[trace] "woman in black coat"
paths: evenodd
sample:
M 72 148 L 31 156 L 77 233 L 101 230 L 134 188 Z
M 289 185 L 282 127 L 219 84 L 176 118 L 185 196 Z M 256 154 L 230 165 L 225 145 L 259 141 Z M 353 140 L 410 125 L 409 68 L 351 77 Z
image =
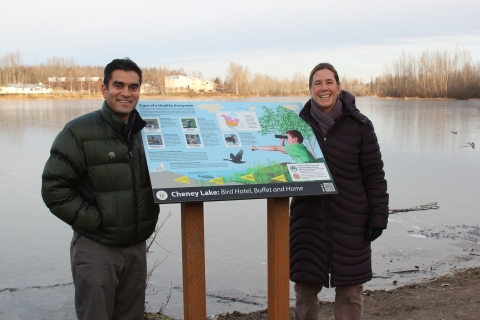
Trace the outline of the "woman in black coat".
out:
M 388 201 L 387 186 L 378 142 L 371 121 L 356 108 L 354 95 L 341 90 L 338 74 L 332 65 L 322 62 L 312 70 L 309 79 L 311 98 L 305 105 L 300 114 L 312 127 L 338 190 L 338 194 L 328 195 L 294 197 L 291 203 L 290 228 L 291 258 L 290 278 L 295 284 L 297 320 L 319 320 L 317 295 L 323 287 L 336 286 L 335 319 L 361 319 L 363 306 L 363 283 L 372 279 L 371 258 L 371 242 L 380 236 L 387 225 L 388 211 Z

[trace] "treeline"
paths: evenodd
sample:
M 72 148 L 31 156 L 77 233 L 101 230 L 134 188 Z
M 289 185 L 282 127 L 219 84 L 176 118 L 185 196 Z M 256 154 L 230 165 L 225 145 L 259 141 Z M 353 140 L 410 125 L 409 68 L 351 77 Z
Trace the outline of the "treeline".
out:
M 346 90 L 357 96 L 370 96 L 401 98 L 442 98 L 463 99 L 480 98 L 480 63 L 473 61 L 470 52 L 465 49 L 456 48 L 452 50 L 447 49 L 434 51 L 426 50 L 417 57 L 402 52 L 398 60 L 394 61 L 391 67 L 386 67 L 383 73 L 369 82 L 365 82 L 361 80 L 344 76 L 340 79 L 342 89 Z M 265 75 L 255 74 L 252 78 L 248 68 L 231 62 L 227 70 L 226 84 L 237 94 L 250 95 L 285 95 L 308 94 L 308 78 L 297 72 L 291 79 L 282 79 Z
M 73 59 L 55 58 L 49 58 L 46 63 L 32 66 L 26 65 L 22 62 L 22 55 L 18 52 L 5 54 L 0 60 L 0 84 L 37 84 L 41 82 L 47 84 L 49 77 L 61 76 L 66 78 L 66 82 L 62 84 L 67 89 L 73 91 L 77 90 L 76 85 L 76 78 L 80 76 L 102 76 L 104 67 L 98 66 L 78 66 Z
M 20 52 L 15 53 L 8 53 L 0 59 L 0 84 L 25 84 L 42 83 L 51 86 L 55 90 L 65 90 L 77 92 L 84 90 L 91 92 L 96 92 L 100 91 L 101 82 L 93 84 L 79 82 L 78 77 L 103 77 L 104 66 L 80 66 L 73 59 L 53 58 L 48 59 L 46 63 L 31 66 L 24 64 Z M 243 96 L 275 96 L 298 95 L 308 95 L 308 77 L 297 71 L 290 79 L 276 77 L 265 74 L 256 73 L 252 75 L 248 67 L 232 62 L 227 66 L 227 74 L 224 83 L 219 76 L 210 81 L 218 83 L 220 91 L 232 93 Z M 166 95 L 165 84 L 165 76 L 174 75 L 186 75 L 198 78 L 203 78 L 201 71 L 195 71 L 188 74 L 182 69 L 174 69 L 166 67 L 142 67 L 143 75 L 143 81 L 142 92 L 162 95 Z M 65 82 L 48 82 L 50 77 L 65 77 Z M 358 90 L 350 90 L 354 93 L 365 95 L 365 91 L 360 86 Z M 353 80 L 356 88 L 359 80 Z M 342 81 L 342 86 L 346 84 Z
M 471 55 L 468 50 L 456 48 L 455 50 L 443 49 L 445 50 L 432 51 L 426 50 L 417 57 L 407 54 L 403 52 L 398 60 L 394 61 L 392 66 L 386 69 L 382 75 L 376 78 L 374 82 L 369 84 L 372 93 L 381 97 L 394 97 L 403 98 L 407 97 L 430 98 L 446 98 L 461 99 L 480 98 L 480 63 L 473 61 Z
M 88 90 L 94 92 L 100 92 L 101 81 L 94 84 L 79 81 L 78 77 L 98 77 L 103 78 L 103 73 L 105 66 L 86 66 L 78 65 L 73 59 L 55 58 L 49 58 L 46 63 L 30 66 L 23 63 L 21 54 L 18 52 L 14 53 L 8 53 L 0 58 L 0 84 L 36 84 L 41 83 L 51 86 L 55 90 L 65 90 L 77 92 L 84 90 Z M 164 82 L 165 76 L 179 74 L 185 75 L 184 69 L 174 69 L 166 67 L 148 67 L 142 68 L 143 76 L 143 85 L 142 90 L 163 95 L 165 92 Z M 66 81 L 60 82 L 49 82 L 48 79 L 53 77 L 64 77 Z M 201 76 L 201 72 L 193 72 L 193 76 Z
M 410 97 L 425 98 L 448 98 L 459 99 L 480 98 L 480 63 L 474 62 L 468 50 L 456 48 L 452 50 L 425 51 L 417 57 L 402 52 L 399 58 L 379 76 L 367 82 L 345 76 L 341 77 L 341 87 L 357 96 L 374 95 L 372 96 L 402 98 Z M 33 66 L 23 64 L 21 54 L 18 52 L 5 54 L 0 60 L 0 84 L 20 83 L 24 84 L 41 82 L 54 88 L 72 91 L 87 90 L 87 84 L 78 81 L 78 77 L 103 77 L 104 66 L 79 66 L 73 59 L 51 58 L 45 63 Z M 269 96 L 308 95 L 308 76 L 297 72 L 290 78 L 283 78 L 257 73 L 251 73 L 249 67 L 232 62 L 228 65 L 224 84 L 219 77 L 210 80 L 218 84 L 222 92 L 229 92 L 243 96 Z M 174 75 L 187 75 L 203 79 L 201 72 L 193 72 L 188 74 L 182 69 L 174 69 L 166 67 L 143 67 L 143 92 L 166 95 L 165 84 L 165 76 Z M 94 84 L 88 83 L 88 91 L 98 92 L 101 82 Z M 65 77 L 65 82 L 48 83 L 49 77 Z
M 255 73 L 252 77 L 249 68 L 233 62 L 231 62 L 227 69 L 227 75 L 225 81 L 225 85 L 234 93 L 238 95 L 249 96 L 253 95 L 260 96 L 280 96 L 291 95 L 308 94 L 308 78 L 302 74 L 297 72 L 293 75 L 292 79 L 273 77 L 265 74 Z
M 480 62 L 474 62 L 468 50 L 457 48 L 453 50 L 448 49 L 433 51 L 426 50 L 417 57 L 402 52 L 399 58 L 392 63 L 391 67 L 387 66 L 382 74 L 369 82 L 365 82 L 355 79 L 341 78 L 342 89 L 349 91 L 358 96 L 368 95 L 381 97 L 404 98 L 439 98 L 462 99 L 480 98 Z

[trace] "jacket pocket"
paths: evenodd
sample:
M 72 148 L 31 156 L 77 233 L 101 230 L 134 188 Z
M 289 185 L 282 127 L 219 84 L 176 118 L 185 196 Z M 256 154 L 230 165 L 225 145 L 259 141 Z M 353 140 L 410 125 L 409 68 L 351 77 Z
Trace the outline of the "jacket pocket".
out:
M 93 187 L 92 183 L 87 173 L 81 180 L 80 180 L 76 186 L 76 190 L 81 197 L 91 205 L 97 206 L 97 200 L 95 195 L 95 191 Z
M 103 219 L 102 214 L 97 204 L 98 204 L 97 201 L 94 188 L 92 183 L 87 173 L 78 183 L 75 188 L 76 188 L 77 193 L 87 202 L 91 205 L 97 207 L 100 217 L 100 221 L 99 230 L 102 230 L 103 226 Z

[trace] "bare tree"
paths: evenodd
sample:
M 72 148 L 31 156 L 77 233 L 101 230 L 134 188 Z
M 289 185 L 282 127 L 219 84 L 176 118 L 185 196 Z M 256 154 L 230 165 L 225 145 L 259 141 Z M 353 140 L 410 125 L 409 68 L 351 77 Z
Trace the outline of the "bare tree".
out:
M 480 68 L 480 64 L 472 62 L 471 55 L 467 50 L 456 47 L 454 50 L 449 49 L 439 50 L 432 52 L 425 50 L 420 56 L 416 58 L 403 52 L 398 60 L 393 62 L 392 72 L 389 68 L 385 68 L 384 73 L 375 80 L 375 94 L 380 96 L 403 97 L 440 98 L 454 98 L 461 99 L 478 98 L 480 95 L 480 73 L 478 72 Z
M 242 65 L 232 62 L 231 61 L 227 70 L 226 83 L 232 88 L 237 95 L 241 94 L 245 95 L 250 93 L 249 83 L 250 73 L 248 67 L 243 67 Z

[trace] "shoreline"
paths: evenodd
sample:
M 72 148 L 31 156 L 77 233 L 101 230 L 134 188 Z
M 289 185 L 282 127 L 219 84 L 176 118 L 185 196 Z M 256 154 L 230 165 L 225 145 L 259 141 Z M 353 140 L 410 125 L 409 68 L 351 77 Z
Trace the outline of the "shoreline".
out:
M 480 297 L 477 290 L 480 285 L 480 266 L 452 271 L 445 275 L 422 280 L 397 287 L 391 290 L 364 290 L 364 302 L 363 319 L 379 320 L 388 319 L 477 319 L 480 312 Z M 219 320 L 268 320 L 268 309 L 244 313 L 233 310 L 229 312 L 209 317 L 206 319 Z M 319 304 L 323 319 L 334 319 L 333 313 L 334 303 L 320 300 Z M 163 319 L 168 320 L 176 320 L 167 316 L 147 312 L 144 319 L 149 320 Z M 295 320 L 294 307 L 290 307 L 290 319 Z
M 0 101 L 3 100 L 73 100 L 80 99 L 91 100 L 98 99 L 103 100 L 102 94 L 59 93 L 55 93 L 53 94 L 0 94 Z M 230 99 L 234 98 L 275 97 L 282 97 L 280 96 L 270 96 L 248 95 L 238 95 L 231 93 L 220 93 L 217 92 L 213 93 L 192 93 L 171 95 L 149 94 L 141 94 L 141 99 L 157 99 L 161 100 L 176 99 L 187 99 L 210 98 L 225 98 Z M 372 97 L 385 100 L 430 100 L 443 101 L 445 100 L 460 101 L 463 99 L 445 98 L 431 98 L 409 97 L 399 98 L 401 97 L 379 97 L 374 95 L 356 96 L 357 97 Z M 300 95 L 289 95 L 289 97 L 293 96 L 297 96 L 301 97 L 308 96 L 308 94 L 304 94 Z M 480 100 L 480 98 L 471 98 L 466 101 L 471 101 Z

